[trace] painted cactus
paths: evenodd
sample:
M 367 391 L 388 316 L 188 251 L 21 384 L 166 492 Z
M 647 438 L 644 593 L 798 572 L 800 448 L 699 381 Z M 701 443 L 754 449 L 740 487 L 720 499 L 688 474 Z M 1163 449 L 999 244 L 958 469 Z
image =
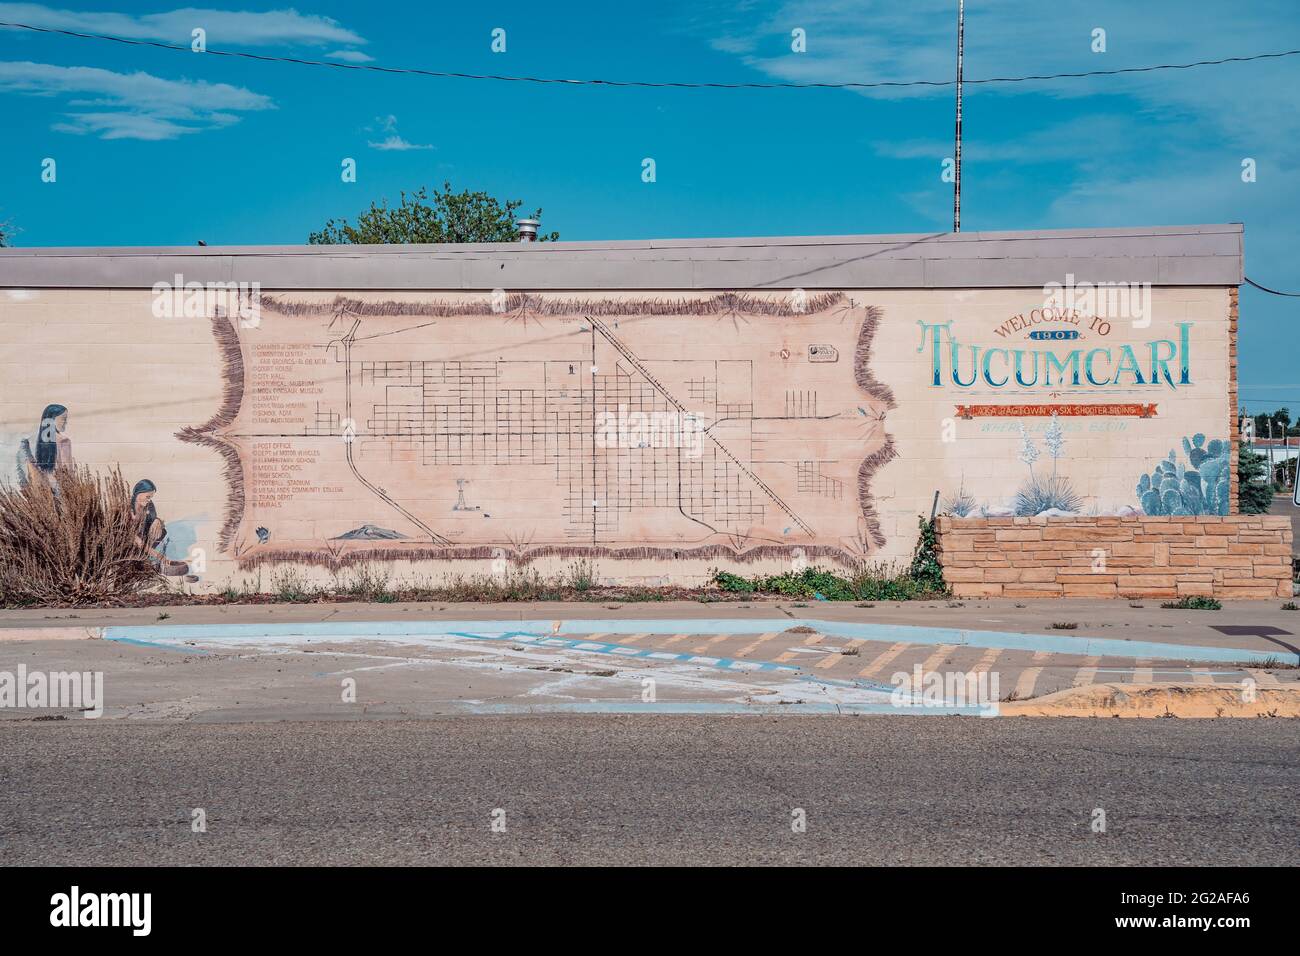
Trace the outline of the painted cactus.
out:
M 1183 438 L 1182 445 L 1191 468 L 1178 462 L 1176 450 L 1171 450 L 1167 458 L 1158 463 L 1150 475 L 1142 474 L 1136 489 L 1142 508 L 1147 515 L 1178 515 L 1227 514 L 1229 509 L 1230 485 L 1229 443 L 1216 439 L 1207 442 L 1204 434 L 1195 434 L 1191 439 Z

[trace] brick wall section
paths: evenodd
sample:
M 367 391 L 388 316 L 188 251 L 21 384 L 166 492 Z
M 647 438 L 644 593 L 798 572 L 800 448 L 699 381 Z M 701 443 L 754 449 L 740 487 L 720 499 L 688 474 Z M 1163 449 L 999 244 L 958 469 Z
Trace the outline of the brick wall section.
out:
M 939 517 L 937 525 L 939 554 L 946 580 L 957 597 L 995 596 L 1021 598 L 1048 597 L 1113 597 L 1174 598 L 1196 594 L 1231 599 L 1292 597 L 1292 531 L 1289 517 L 1260 515 L 1182 517 L 976 518 Z M 1104 567 L 1094 572 L 1094 549 L 1104 549 Z
M 1239 289 L 1234 287 L 1229 289 L 1228 333 L 1229 338 L 1228 363 L 1228 381 L 1229 385 L 1228 408 L 1229 413 L 1228 434 L 1231 445 L 1230 454 L 1230 514 L 1235 515 L 1239 513 L 1239 479 L 1238 475 L 1239 439 L 1238 368 L 1237 354 L 1239 307 Z

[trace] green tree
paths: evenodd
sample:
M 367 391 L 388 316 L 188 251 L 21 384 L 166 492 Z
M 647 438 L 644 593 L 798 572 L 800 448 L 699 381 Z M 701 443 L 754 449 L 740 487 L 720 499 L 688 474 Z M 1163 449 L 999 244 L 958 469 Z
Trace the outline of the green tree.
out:
M 1268 470 L 1268 463 L 1264 457 L 1250 450 L 1242 443 L 1239 447 L 1238 471 L 1239 489 L 1238 496 L 1239 512 L 1245 514 L 1258 514 L 1267 512 L 1272 502 L 1273 491 Z
M 509 200 L 503 203 L 484 192 L 453 192 L 449 182 L 444 182 L 442 190 L 429 195 L 425 186 L 413 193 L 402 192 L 400 204 L 393 208 L 383 199 L 358 216 L 354 226 L 346 220 L 329 220 L 321 231 L 312 233 L 307 240 L 312 244 L 387 244 L 509 242 L 518 239 L 515 211 L 523 205 L 522 200 Z M 559 239 L 559 233 L 554 231 L 537 237 L 543 241 Z M 531 218 L 540 219 L 542 211 L 539 207 Z
M 1288 407 L 1282 407 L 1271 413 L 1259 413 L 1254 416 L 1256 439 L 1269 437 L 1270 431 L 1269 421 L 1272 421 L 1272 436 L 1277 439 L 1287 435 L 1294 436 L 1300 433 L 1300 427 L 1292 423 Z

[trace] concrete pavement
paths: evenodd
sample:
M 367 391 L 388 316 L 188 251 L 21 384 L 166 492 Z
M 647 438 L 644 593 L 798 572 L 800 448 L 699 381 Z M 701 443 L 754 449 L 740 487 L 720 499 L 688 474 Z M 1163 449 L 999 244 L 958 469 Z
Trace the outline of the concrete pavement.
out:
M 1226 602 L 1222 611 L 1186 611 L 1162 609 L 1158 600 L 1126 601 L 1067 599 L 1023 602 L 997 599 L 966 599 L 959 601 L 890 602 L 869 603 L 767 600 L 702 602 L 549 602 L 429 604 L 327 603 L 189 606 L 160 608 L 0 609 L 0 641 L 26 637 L 22 632 L 35 627 L 67 629 L 69 636 L 84 627 L 208 624 L 254 624 L 470 620 L 491 621 L 625 619 L 731 620 L 788 619 L 793 626 L 809 620 L 820 620 L 1023 633 L 1050 633 L 1069 638 L 1089 637 L 1226 646 L 1300 654 L 1300 611 L 1282 611 L 1282 601 Z M 1060 624 L 1075 625 L 1066 631 L 1054 627 Z
M 1198 631 L 1131 629 L 1132 638 L 1075 636 L 1073 631 L 1040 634 L 896 625 L 829 614 L 818 619 L 743 615 L 725 617 L 575 618 L 567 620 L 414 620 L 251 623 L 179 624 L 167 622 L 104 628 L 94 640 L 7 640 L 0 643 L 0 671 L 97 672 L 104 674 L 103 716 L 212 721 L 416 718 L 462 714 L 583 712 L 836 714 L 974 712 L 1014 712 L 1020 702 L 1096 684 L 1132 691 L 1152 684 L 1225 689 L 1239 698 L 1247 685 L 1261 693 L 1250 713 L 1280 713 L 1275 692 L 1300 690 L 1300 670 L 1276 644 L 1290 635 L 1230 634 L 1217 646 L 1191 642 Z M 893 690 L 905 682 L 918 693 L 929 676 L 969 675 L 979 683 L 977 700 L 968 686 L 948 686 L 936 706 L 900 708 Z M 29 720 L 35 711 L 0 707 L 0 719 Z M 1219 702 L 1201 716 L 1239 715 Z M 44 631 L 11 629 L 11 636 L 38 636 Z M 585 606 L 531 609 L 565 613 Z M 1154 636 L 1182 636 L 1183 641 L 1151 641 Z

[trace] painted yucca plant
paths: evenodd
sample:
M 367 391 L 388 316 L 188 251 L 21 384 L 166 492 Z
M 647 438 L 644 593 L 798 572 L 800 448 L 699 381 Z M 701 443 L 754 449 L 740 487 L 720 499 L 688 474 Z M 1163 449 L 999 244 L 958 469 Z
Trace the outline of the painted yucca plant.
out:
M 1016 493 L 1014 509 L 1017 516 L 1034 516 L 1050 510 L 1058 510 L 1064 512 L 1078 512 L 1082 507 L 1082 500 L 1066 478 L 1054 475 L 1043 477 L 1035 476 L 1030 478 Z

